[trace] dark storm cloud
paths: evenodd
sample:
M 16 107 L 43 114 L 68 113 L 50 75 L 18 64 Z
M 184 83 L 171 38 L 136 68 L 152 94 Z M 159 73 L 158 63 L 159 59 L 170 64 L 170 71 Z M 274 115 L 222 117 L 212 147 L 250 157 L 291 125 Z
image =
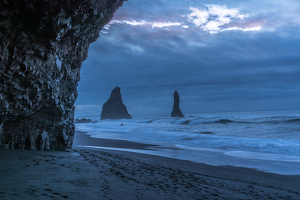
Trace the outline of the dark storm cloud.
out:
M 133 113 L 144 113 L 169 112 L 174 90 L 178 90 L 182 100 L 182 105 L 186 112 L 255 109 L 285 109 L 300 108 L 298 104 L 300 97 L 300 40 L 299 36 L 300 18 L 299 12 L 300 4 L 291 0 L 285 3 L 270 1 L 259 2 L 255 1 L 203 1 L 200 5 L 199 1 L 174 1 L 170 2 L 165 0 L 147 1 L 128 1 L 117 13 L 111 24 L 102 31 L 100 39 L 91 45 L 88 58 L 83 65 L 79 87 L 79 96 L 76 104 L 79 111 L 101 109 L 101 105 L 105 102 L 114 86 L 120 86 L 124 102 Z M 187 16 L 192 12 L 189 7 L 198 8 L 196 15 L 201 23 L 190 21 Z M 217 14 L 216 18 L 201 18 L 201 12 Z M 231 19 L 221 13 L 231 13 Z M 210 24 L 204 26 L 202 21 Z M 278 10 L 283 11 L 278 14 Z

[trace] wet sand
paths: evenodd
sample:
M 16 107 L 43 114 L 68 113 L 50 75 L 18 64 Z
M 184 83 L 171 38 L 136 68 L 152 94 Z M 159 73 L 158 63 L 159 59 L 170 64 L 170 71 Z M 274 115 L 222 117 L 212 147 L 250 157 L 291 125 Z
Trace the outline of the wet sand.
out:
M 93 146 L 101 143 L 107 147 L 145 149 L 153 147 L 151 145 L 122 141 L 97 139 L 91 138 L 82 133 L 76 133 L 74 152 L 33 151 L 5 149 L 0 147 L 0 199 L 126 199 L 208 199 L 300 199 L 300 176 L 291 176 L 260 172 L 253 169 L 225 166 L 213 166 L 157 156 L 133 153 L 123 151 L 103 150 L 78 147 L 79 144 Z
M 85 146 L 89 146 L 108 147 L 116 148 L 133 149 L 142 150 L 151 149 L 151 147 L 156 147 L 156 145 L 145 144 L 141 143 L 134 142 L 122 140 L 102 139 L 97 138 L 93 138 L 89 136 L 83 132 L 79 131 L 76 131 L 75 137 L 73 143 L 73 147 L 81 146 L 81 145 Z

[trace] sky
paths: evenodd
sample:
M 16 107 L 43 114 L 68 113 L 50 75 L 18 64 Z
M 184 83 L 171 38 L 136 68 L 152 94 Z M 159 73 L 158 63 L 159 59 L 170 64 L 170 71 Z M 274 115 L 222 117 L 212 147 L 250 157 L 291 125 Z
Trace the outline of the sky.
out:
M 242 0 L 136 0 L 128 0 L 116 13 L 114 17 L 104 28 L 100 33 L 99 39 L 90 46 L 88 58 L 83 63 L 78 90 L 79 95 L 75 104 L 76 110 L 75 116 L 99 116 L 103 105 L 108 99 L 112 90 L 116 86 L 120 87 L 123 101 L 131 115 L 150 114 L 166 114 L 171 113 L 173 105 L 173 94 L 176 89 L 180 96 L 180 107 L 183 113 L 263 110 L 300 109 L 300 1 L 296 0 Z

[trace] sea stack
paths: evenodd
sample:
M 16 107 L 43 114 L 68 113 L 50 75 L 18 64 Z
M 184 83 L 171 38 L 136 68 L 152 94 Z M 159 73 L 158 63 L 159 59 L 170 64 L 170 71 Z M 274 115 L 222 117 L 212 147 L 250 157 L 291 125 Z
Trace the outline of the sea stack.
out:
M 100 31 L 112 18 L 117 9 L 123 4 L 124 0 L 0 0 L 0 113 L 0 145 L 9 148 L 40 150 L 60 150 L 67 151 L 71 149 L 75 132 L 74 115 L 75 108 L 74 104 L 78 95 L 77 88 L 80 77 L 80 70 L 83 62 L 88 56 L 89 45 L 97 39 Z
M 177 91 L 175 91 L 173 96 L 174 98 L 174 102 L 173 109 L 171 113 L 171 117 L 184 117 L 184 116 L 181 111 L 179 107 L 179 101 L 180 103 L 179 96 L 179 95 Z
M 100 119 L 132 119 L 131 115 L 128 112 L 126 107 L 123 103 L 119 87 L 116 87 L 112 90 L 110 98 L 104 103 L 101 114 Z

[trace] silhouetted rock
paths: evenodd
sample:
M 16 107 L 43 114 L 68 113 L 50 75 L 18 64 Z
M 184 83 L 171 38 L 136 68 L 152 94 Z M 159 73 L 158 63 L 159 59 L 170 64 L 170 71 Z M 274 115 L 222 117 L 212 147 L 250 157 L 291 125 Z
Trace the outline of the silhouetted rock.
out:
M 76 118 L 75 120 L 75 124 L 82 123 L 92 123 L 92 121 L 93 120 L 84 118 L 80 119 Z M 93 123 L 94 123 L 94 122 L 93 121 Z
M 180 103 L 179 96 L 179 95 L 177 91 L 175 91 L 173 96 L 174 98 L 174 102 L 173 109 L 171 113 L 171 117 L 184 117 L 184 116 L 181 111 L 179 107 L 179 101 Z
M 90 43 L 94 42 L 99 36 L 100 31 L 112 18 L 116 10 L 122 5 L 124 0 L 0 0 L 0 145 L 12 148 L 26 149 L 71 150 L 75 131 L 74 119 L 75 101 L 78 95 L 77 89 L 82 63 L 87 57 Z
M 112 90 L 111 95 L 107 102 L 105 102 L 102 108 L 101 116 L 100 119 L 132 119 L 131 115 L 128 112 L 126 107 L 123 103 L 119 87 L 116 87 Z

